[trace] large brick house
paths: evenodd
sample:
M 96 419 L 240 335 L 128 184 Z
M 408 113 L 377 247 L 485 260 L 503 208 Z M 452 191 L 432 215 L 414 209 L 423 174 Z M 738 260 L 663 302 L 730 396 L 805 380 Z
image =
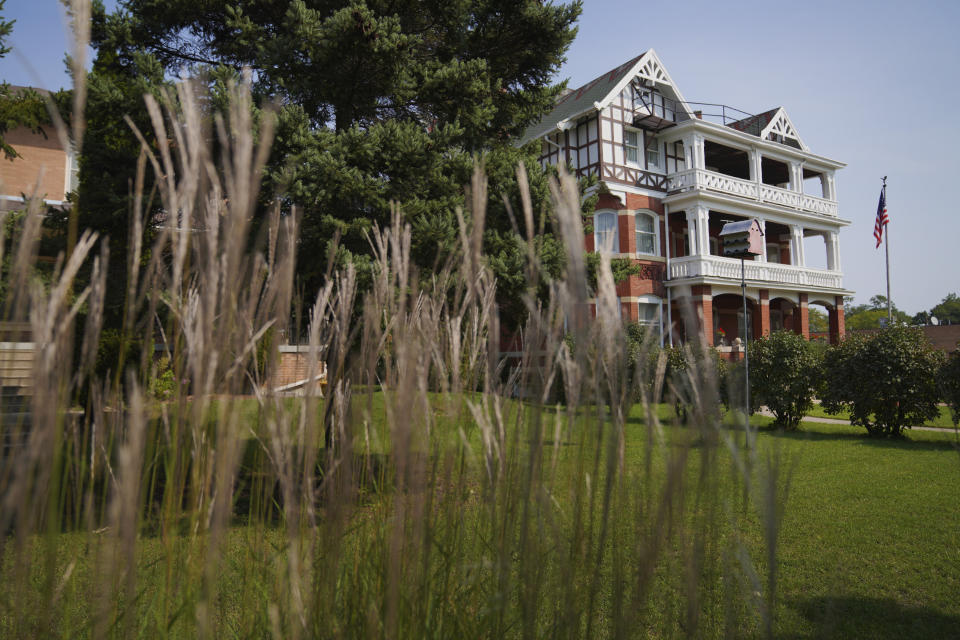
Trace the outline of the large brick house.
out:
M 845 164 L 810 152 L 782 107 L 755 116 L 724 106 L 686 101 L 653 49 L 561 96 L 554 110 L 525 132 L 521 145 L 540 139 L 542 164 L 564 164 L 578 176 L 595 175 L 603 182 L 590 233 L 585 239 L 586 249 L 610 251 L 614 257 L 629 258 L 642 267 L 641 273 L 617 285 L 622 314 L 631 321 L 647 324 L 659 333 L 663 342 L 677 342 L 703 328 L 707 343 L 728 348 L 742 332 L 741 261 L 721 256 L 719 234 L 724 222 L 757 218 L 764 233 L 764 253 L 745 265 L 748 305 L 746 331 L 748 339 L 783 327 L 809 337 L 809 305 L 820 305 L 828 311 L 830 341 L 837 341 L 844 333 L 843 296 L 852 294 L 843 288 L 839 247 L 839 230 L 850 223 L 838 217 L 834 174 Z M 814 237 L 824 241 L 826 269 L 806 266 L 803 239 Z

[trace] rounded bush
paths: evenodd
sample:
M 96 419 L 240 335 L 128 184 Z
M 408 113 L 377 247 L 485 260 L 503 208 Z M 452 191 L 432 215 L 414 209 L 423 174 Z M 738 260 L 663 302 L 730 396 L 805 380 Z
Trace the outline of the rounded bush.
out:
M 902 326 L 893 326 L 868 336 L 850 335 L 837 346 L 828 351 L 825 361 L 825 372 L 822 396 L 824 408 L 831 413 L 849 410 L 851 424 L 865 427 L 871 435 L 901 436 L 903 428 L 920 424 L 939 415 L 938 403 L 940 396 L 937 377 L 944 363 L 944 353 L 933 348 L 921 330 Z
M 960 423 L 960 344 L 958 348 L 951 352 L 945 363 L 940 376 L 941 390 L 942 399 L 950 406 L 952 420 L 955 427 Z
M 795 333 L 787 331 L 778 331 L 749 344 L 751 404 L 755 407 L 766 405 L 775 416 L 775 424 L 788 429 L 795 429 L 812 405 L 822 365 L 819 347 Z

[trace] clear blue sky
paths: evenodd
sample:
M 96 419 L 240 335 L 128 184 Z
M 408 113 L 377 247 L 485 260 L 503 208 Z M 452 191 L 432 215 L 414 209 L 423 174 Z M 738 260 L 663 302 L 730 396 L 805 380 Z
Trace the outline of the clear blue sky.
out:
M 960 102 L 960 40 L 955 33 L 960 21 L 960 1 L 864 2 L 841 0 L 781 4 L 766 2 L 640 2 L 636 0 L 586 0 L 576 40 L 559 75 L 575 87 L 653 47 L 688 100 L 727 104 L 752 113 L 783 105 L 811 151 L 849 164 L 837 177 L 840 216 L 853 222 L 840 233 L 845 287 L 855 290 L 858 304 L 885 290 L 883 249 L 874 249 L 873 226 L 882 175 L 887 175 L 892 273 L 892 296 L 898 307 L 912 314 L 935 305 L 949 292 L 960 292 L 960 200 L 949 191 L 960 179 L 960 128 L 951 109 Z M 0 60 L 0 80 L 55 89 L 70 83 L 61 63 L 67 46 L 62 9 L 57 0 L 7 0 L 5 15 L 17 20 L 11 41 L 18 52 Z M 24 58 L 36 72 L 25 69 Z

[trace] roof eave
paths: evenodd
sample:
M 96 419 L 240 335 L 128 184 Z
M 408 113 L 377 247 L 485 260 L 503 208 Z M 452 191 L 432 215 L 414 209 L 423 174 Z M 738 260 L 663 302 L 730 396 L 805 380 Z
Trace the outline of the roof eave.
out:
M 812 160 L 828 169 L 837 170 L 844 168 L 847 164 L 809 151 L 792 147 L 775 142 L 764 140 L 748 133 L 709 121 L 695 118 L 680 122 L 670 130 L 672 138 L 689 128 L 698 129 L 705 129 L 722 137 L 752 146 L 756 146 L 779 155 L 785 155 L 798 156 L 804 159 Z

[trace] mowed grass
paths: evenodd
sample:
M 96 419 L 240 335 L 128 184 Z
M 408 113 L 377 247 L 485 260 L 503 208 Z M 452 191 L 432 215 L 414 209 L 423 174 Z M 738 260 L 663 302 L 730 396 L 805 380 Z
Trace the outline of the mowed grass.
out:
M 956 497 L 960 481 L 960 449 L 953 433 L 912 432 L 903 440 L 879 440 L 865 436 L 863 428 L 807 422 L 798 433 L 769 432 L 760 436 L 765 446 L 782 448 L 794 465 L 778 549 L 780 584 L 776 629 L 785 637 L 890 638 L 960 638 L 960 502 Z
M 951 429 L 955 428 L 953 421 L 951 410 L 946 406 L 939 406 L 939 416 L 925 422 L 921 425 L 910 425 L 913 426 L 925 426 Z M 819 404 L 814 404 L 808 412 L 808 416 L 815 417 L 849 420 L 849 412 L 844 411 L 834 414 L 829 413 Z
M 953 433 L 911 432 L 902 440 L 875 440 L 856 427 L 808 422 L 789 434 L 769 428 L 770 419 L 756 416 L 758 458 L 779 453 L 781 474 L 790 480 L 777 546 L 778 572 L 774 635 L 787 638 L 946 638 L 960 636 L 960 507 L 960 449 Z M 287 537 L 278 523 L 242 524 L 239 520 L 226 533 L 217 583 L 218 631 L 234 638 L 269 635 L 264 614 L 252 605 L 284 579 L 277 569 L 287 551 Z M 71 567 L 72 578 L 57 577 L 57 614 L 49 616 L 51 626 L 72 637 L 87 636 L 90 622 L 89 595 L 103 588 L 91 578 L 105 532 L 93 534 L 68 533 L 36 539 L 37 567 L 53 543 L 60 566 Z M 179 584 L 185 594 L 200 587 L 201 572 L 189 569 L 205 553 L 204 541 L 166 540 L 145 533 L 138 541 L 138 612 L 166 621 L 177 601 L 166 602 L 170 590 L 163 586 L 174 566 L 177 575 L 194 577 Z M 390 510 L 371 495 L 365 506 L 355 513 L 346 555 L 363 554 L 369 536 L 379 536 Z M 476 428 L 465 416 L 461 403 L 431 396 L 436 404 L 434 434 L 463 431 L 472 446 L 478 446 Z M 354 412 L 371 420 L 371 453 L 387 450 L 384 394 L 354 398 Z M 647 431 L 642 407 L 635 405 L 627 422 L 625 464 L 639 466 L 645 464 Z M 666 584 L 648 615 L 648 633 L 670 628 L 668 606 L 676 585 Z M 765 554 L 759 516 L 753 514 L 744 540 L 753 560 L 763 567 Z M 672 407 L 663 404 L 655 408 L 669 440 L 688 441 L 693 431 L 672 422 Z M 40 575 L 34 579 L 38 593 L 5 593 L 8 603 L 43 609 L 43 585 Z M 184 610 L 168 633 L 173 637 L 190 637 L 192 615 Z M 243 399 L 243 415 L 254 430 L 259 413 L 252 400 Z M 561 447 L 561 473 L 576 456 L 574 447 Z M 465 498 L 463 511 L 467 527 L 472 522 L 476 498 Z M 725 630 L 705 625 L 703 637 L 721 637 Z M 16 570 L 14 558 L 7 556 L 3 574 Z M 759 627 L 738 630 L 745 636 L 758 635 Z M 139 622 L 139 630 L 155 628 L 147 621 Z M 461 551 L 467 557 L 474 548 L 470 542 Z M 715 474 L 720 482 L 728 482 L 728 473 Z M 662 571 L 674 571 L 667 556 Z M 510 402 L 507 409 L 514 412 L 522 405 Z

